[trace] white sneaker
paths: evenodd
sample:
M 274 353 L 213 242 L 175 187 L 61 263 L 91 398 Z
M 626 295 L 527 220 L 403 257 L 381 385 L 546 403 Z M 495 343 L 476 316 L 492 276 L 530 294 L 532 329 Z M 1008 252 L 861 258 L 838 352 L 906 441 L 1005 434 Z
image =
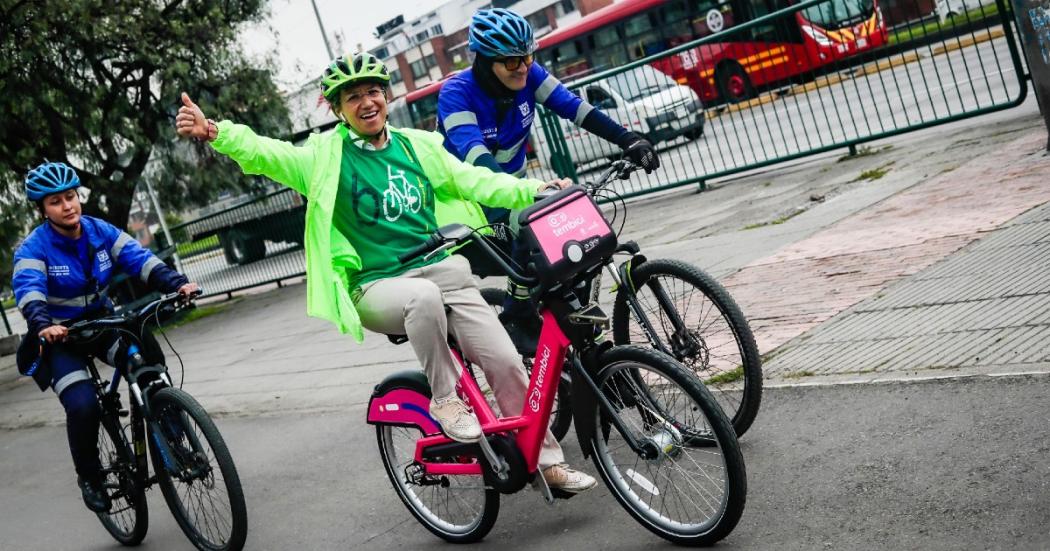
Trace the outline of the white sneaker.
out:
M 447 436 L 456 441 L 468 443 L 480 440 L 482 432 L 479 422 L 472 412 L 462 400 L 455 396 L 432 401 L 429 412 L 440 425 Z
M 590 489 L 596 486 L 597 482 L 595 478 L 583 472 L 572 469 L 565 463 L 550 466 L 543 470 L 542 474 L 549 487 L 572 493 L 579 493 Z

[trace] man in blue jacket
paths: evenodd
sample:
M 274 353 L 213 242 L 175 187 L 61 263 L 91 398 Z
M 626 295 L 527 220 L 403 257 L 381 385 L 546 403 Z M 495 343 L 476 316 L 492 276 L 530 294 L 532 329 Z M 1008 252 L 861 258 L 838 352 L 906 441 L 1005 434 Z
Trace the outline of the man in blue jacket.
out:
M 625 128 L 570 91 L 532 58 L 537 45 L 531 25 L 522 17 L 508 9 L 482 9 L 473 16 L 468 33 L 468 48 L 476 54 L 473 66 L 449 79 L 442 87 L 438 101 L 438 129 L 445 137 L 444 146 L 453 154 L 468 163 L 523 177 L 525 173 L 525 146 L 535 119 L 536 103 L 540 103 L 563 118 L 600 137 L 621 147 L 628 158 L 649 172 L 659 167 L 659 160 L 650 142 Z M 527 292 L 510 284 L 508 298 L 501 317 L 517 348 L 523 353 L 535 350 L 539 323 L 527 300 Z M 468 246 L 463 252 L 471 261 L 477 275 L 492 275 L 484 256 L 475 254 Z M 506 224 L 509 220 L 509 210 L 483 208 L 490 224 Z M 524 252 L 512 244 L 512 255 L 520 263 Z M 497 238 L 509 241 L 509 236 L 497 232 Z
M 34 229 L 15 250 L 12 284 L 18 308 L 27 322 L 28 330 L 20 346 L 17 359 L 20 373 L 32 376 L 41 389 L 52 388 L 66 411 L 68 441 L 85 503 L 93 511 L 106 512 L 111 504 L 103 485 L 98 446 L 100 412 L 92 382 L 86 367 L 87 355 L 92 355 L 118 368 L 124 367 L 127 357 L 116 335 L 104 335 L 88 344 L 72 345 L 65 342 L 68 332 L 66 324 L 110 314 L 114 307 L 106 295 L 113 276 L 118 270 L 140 279 L 151 288 L 188 295 L 198 288 L 184 276 L 171 269 L 129 235 L 103 220 L 81 215 L 81 205 L 77 189 L 81 183 L 75 171 L 63 163 L 44 163 L 29 172 L 24 183 L 28 200 L 35 202 L 45 222 Z M 144 354 L 161 354 L 157 348 Z

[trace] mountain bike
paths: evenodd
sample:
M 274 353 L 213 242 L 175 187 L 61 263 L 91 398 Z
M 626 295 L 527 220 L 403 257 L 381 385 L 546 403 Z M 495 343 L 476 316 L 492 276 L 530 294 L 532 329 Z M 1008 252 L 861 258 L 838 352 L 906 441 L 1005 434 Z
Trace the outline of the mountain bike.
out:
M 97 514 L 104 527 L 121 545 L 136 546 L 144 539 L 148 526 L 148 511 L 145 493 L 154 484 L 159 485 L 166 502 L 181 529 L 193 544 L 202 551 L 235 551 L 243 548 L 247 532 L 247 513 L 242 489 L 234 463 L 219 431 L 206 412 L 194 398 L 173 384 L 166 365 L 147 363 L 143 356 L 144 336 L 149 326 L 183 306 L 183 297 L 176 293 L 162 297 L 133 312 L 74 323 L 69 326 L 68 343 L 86 343 L 112 331 L 118 332 L 122 350 L 127 350 L 127 369 L 115 369 L 111 381 L 101 378 L 92 358 L 86 363 L 101 407 L 99 450 L 105 488 L 112 502 L 110 509 Z M 124 409 L 118 389 L 121 379 L 127 381 L 130 409 Z M 154 472 L 154 476 L 149 475 L 147 448 Z
M 614 282 L 614 302 L 612 318 L 612 334 L 615 344 L 644 344 L 672 356 L 696 374 L 711 392 L 731 421 L 738 437 L 743 435 L 753 423 L 760 407 L 762 386 L 761 358 L 748 323 L 739 307 L 722 285 L 698 267 L 677 260 L 645 258 L 635 241 L 619 243 L 615 254 L 628 257 L 616 266 L 610 258 L 605 262 L 605 269 Z M 600 197 L 613 181 L 626 178 L 638 167 L 627 160 L 617 160 L 592 183 L 583 186 L 592 197 Z M 551 430 L 560 441 L 567 433 L 572 417 L 572 401 L 559 395 L 558 407 L 551 422 Z M 482 295 L 495 309 L 501 310 L 507 291 L 498 288 L 483 288 Z M 599 270 L 585 285 L 590 287 L 591 302 L 598 302 L 602 274 Z
M 432 533 L 447 541 L 459 543 L 478 541 L 491 530 L 499 513 L 500 495 L 519 492 L 532 480 L 548 502 L 572 496 L 547 487 L 537 462 L 564 366 L 572 370 L 572 397 L 576 429 L 585 457 L 590 457 L 609 490 L 633 518 L 656 535 L 678 544 L 709 545 L 729 535 L 739 520 L 746 502 L 746 472 L 736 435 L 727 417 L 698 379 L 672 357 L 647 347 L 617 346 L 598 338 L 600 326 L 608 324 L 608 316 L 578 292 L 578 283 L 592 279 L 616 249 L 616 237 L 591 198 L 580 187 L 572 187 L 537 202 L 521 213 L 523 234 L 538 247 L 524 274 L 505 262 L 483 239 L 477 242 L 515 283 L 532 288 L 539 301 L 543 324 L 522 412 L 500 418 L 492 411 L 454 340 L 450 339 L 451 352 L 463 368 L 457 391 L 478 417 L 484 436 L 476 443 L 459 443 L 448 438 L 428 413 L 432 395 L 423 371 L 405 371 L 390 375 L 376 386 L 368 406 L 366 421 L 375 426 L 380 456 L 395 491 L 413 516 Z M 443 227 L 422 245 L 399 258 L 402 263 L 458 246 L 476 237 L 473 229 L 457 224 Z M 549 214 L 568 214 L 583 224 L 561 232 L 544 221 Z M 683 428 L 696 435 L 702 426 L 703 445 L 686 445 Z

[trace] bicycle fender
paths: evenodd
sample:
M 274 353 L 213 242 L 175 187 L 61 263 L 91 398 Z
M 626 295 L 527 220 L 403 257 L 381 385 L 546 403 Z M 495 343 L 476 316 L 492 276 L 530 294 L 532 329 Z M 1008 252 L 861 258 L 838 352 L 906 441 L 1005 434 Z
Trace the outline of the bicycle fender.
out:
M 431 398 L 431 391 L 424 372 L 418 371 L 402 371 L 390 375 L 376 386 L 369 403 L 366 423 L 374 425 L 389 425 L 417 427 L 426 435 L 441 434 L 440 426 L 429 413 Z
M 624 262 L 619 265 L 619 273 L 621 281 L 625 283 L 633 292 L 636 289 L 633 276 L 633 271 L 638 267 L 645 263 L 647 259 L 643 254 L 636 254 Z

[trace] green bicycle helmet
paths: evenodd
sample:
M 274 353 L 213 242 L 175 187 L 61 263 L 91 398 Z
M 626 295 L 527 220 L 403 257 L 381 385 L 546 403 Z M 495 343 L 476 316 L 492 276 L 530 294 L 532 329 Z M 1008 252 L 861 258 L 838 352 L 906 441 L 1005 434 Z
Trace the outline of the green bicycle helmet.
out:
M 326 100 L 330 102 L 338 100 L 338 91 L 345 86 L 360 82 L 376 82 L 386 85 L 390 80 L 389 72 L 383 62 L 367 51 L 356 54 L 348 54 L 332 61 L 325 70 L 321 80 L 321 91 Z

